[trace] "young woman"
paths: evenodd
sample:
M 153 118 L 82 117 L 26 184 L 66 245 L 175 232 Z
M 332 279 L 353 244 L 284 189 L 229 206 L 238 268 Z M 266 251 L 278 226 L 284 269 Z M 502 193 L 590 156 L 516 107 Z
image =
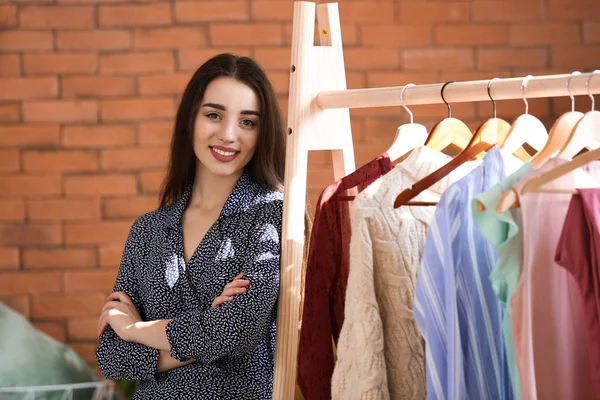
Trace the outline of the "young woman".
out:
M 160 208 L 144 215 L 134 222 L 127 240 L 113 292 L 108 298 L 98 324 L 99 344 L 96 356 L 99 367 L 106 378 L 140 380 L 134 399 L 271 399 L 272 393 L 276 324 L 276 304 L 279 287 L 280 238 L 282 221 L 285 138 L 285 130 L 274 91 L 264 72 L 252 59 L 222 53 L 209 60 L 196 71 L 184 92 L 177 114 L 171 148 L 169 169 L 162 189 Z

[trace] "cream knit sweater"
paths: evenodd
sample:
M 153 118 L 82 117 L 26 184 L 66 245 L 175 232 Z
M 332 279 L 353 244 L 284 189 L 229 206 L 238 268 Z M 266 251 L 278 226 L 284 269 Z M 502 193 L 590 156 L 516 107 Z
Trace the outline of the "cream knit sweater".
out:
M 345 319 L 339 338 L 336 363 L 332 381 L 332 396 L 333 400 L 374 399 L 426 399 L 426 388 L 424 358 L 424 344 L 413 316 L 413 304 L 416 275 L 428 229 L 436 207 L 415 207 L 405 206 L 393 209 L 394 198 L 403 190 L 448 162 L 450 158 L 441 153 L 426 147 L 419 147 L 404 161 L 357 196 L 351 207 L 352 233 L 350 247 L 350 267 L 345 306 Z M 418 196 L 416 200 L 437 202 L 445 188 L 465 175 L 480 162 L 474 161 L 463 165 L 432 187 Z

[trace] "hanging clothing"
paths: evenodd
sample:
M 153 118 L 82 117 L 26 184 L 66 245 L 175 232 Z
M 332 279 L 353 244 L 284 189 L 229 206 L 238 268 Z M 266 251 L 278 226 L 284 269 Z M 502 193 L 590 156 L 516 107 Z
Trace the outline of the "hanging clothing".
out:
M 354 201 L 351 208 L 352 235 L 350 245 L 350 267 L 345 308 L 345 318 L 338 345 L 335 369 L 332 380 L 332 398 L 341 400 L 364 399 L 426 399 L 423 341 L 413 318 L 413 303 L 415 279 L 430 221 L 436 208 L 404 206 L 394 209 L 394 200 L 400 192 L 449 162 L 452 158 L 424 146 L 416 149 L 390 172 L 370 185 Z M 479 161 L 464 164 L 450 175 L 419 195 L 415 200 L 437 202 L 446 188 L 471 170 Z
M 384 153 L 374 160 L 326 188 L 322 193 L 318 201 L 314 220 L 306 269 L 305 292 L 298 355 L 298 374 L 297 381 L 306 400 L 327 399 L 331 397 L 331 379 L 334 367 L 334 360 L 332 340 L 337 344 L 339 335 L 344 319 L 344 304 L 348 274 L 350 231 L 349 201 L 342 199 L 347 190 L 357 187 L 359 192 L 376 180 L 394 168 L 387 154 Z
M 488 278 L 497 260 L 496 249 L 484 240 L 474 226 L 471 210 L 471 201 L 477 195 L 489 189 L 505 177 L 505 163 L 498 147 L 494 146 L 486 154 L 481 165 L 447 189 L 438 203 L 425 245 L 424 253 L 416 284 L 415 318 L 426 342 L 427 399 L 462 400 L 466 399 L 489 400 L 513 399 L 502 333 L 502 308 L 495 296 Z
M 588 348 L 583 315 L 583 305 L 577 284 L 572 275 L 555 263 L 555 253 L 569 204 L 570 195 L 535 192 L 519 195 L 523 227 L 523 258 L 521 278 L 511 298 L 513 336 L 515 356 L 519 372 L 523 400 L 538 399 L 594 399 L 594 393 L 587 356 Z M 546 184 L 545 189 L 571 189 L 582 187 L 595 187 L 599 185 L 600 169 L 590 164 Z M 530 178 L 566 162 L 557 158 L 549 160 L 525 179 L 514 185 L 517 194 Z
M 521 399 L 521 391 L 518 372 L 514 356 L 511 322 L 512 311 L 509 300 L 517 286 L 521 272 L 522 252 L 522 240 L 521 235 L 522 231 L 519 227 L 521 218 L 519 209 L 510 209 L 501 214 L 496 212 L 497 206 L 504 192 L 528 175 L 534 168 L 530 162 L 526 162 L 515 172 L 498 183 L 488 190 L 475 197 L 472 202 L 473 221 L 479 232 L 491 245 L 495 247 L 498 254 L 498 259 L 489 277 L 494 293 L 501 303 L 503 311 L 502 329 L 507 360 L 515 400 Z M 485 206 L 485 211 L 478 211 L 478 202 Z
M 585 319 L 588 336 L 589 353 L 588 353 L 596 395 L 596 399 L 600 399 L 600 244 L 600 189 L 580 189 L 580 195 L 572 196 L 563 228 L 557 247 L 555 258 L 556 262 L 572 274 L 577 282 L 582 295 Z

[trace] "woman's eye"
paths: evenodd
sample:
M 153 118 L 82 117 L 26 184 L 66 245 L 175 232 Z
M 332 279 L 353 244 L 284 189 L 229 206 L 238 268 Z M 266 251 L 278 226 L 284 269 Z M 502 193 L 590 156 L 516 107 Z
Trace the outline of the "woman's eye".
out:
M 205 115 L 207 116 L 205 117 L 207 117 L 211 119 L 218 119 L 219 117 L 220 116 L 216 113 L 209 113 Z
M 243 119 L 242 124 L 248 127 L 252 127 L 256 126 L 256 123 L 254 121 L 250 120 L 244 120 Z

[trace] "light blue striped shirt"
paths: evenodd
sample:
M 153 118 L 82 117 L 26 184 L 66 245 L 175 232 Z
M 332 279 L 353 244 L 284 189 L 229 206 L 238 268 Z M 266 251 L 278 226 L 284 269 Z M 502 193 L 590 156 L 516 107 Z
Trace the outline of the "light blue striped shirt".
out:
M 496 249 L 480 235 L 473 222 L 470 202 L 475 196 L 491 187 L 505 177 L 505 165 L 501 152 L 496 146 L 488 151 L 481 164 L 466 176 L 448 188 L 439 201 L 428 234 L 416 283 L 415 318 L 426 343 L 426 374 L 428 399 L 469 400 L 513 400 L 502 331 L 502 307 L 495 295 L 488 277 L 493 269 L 498 258 Z

